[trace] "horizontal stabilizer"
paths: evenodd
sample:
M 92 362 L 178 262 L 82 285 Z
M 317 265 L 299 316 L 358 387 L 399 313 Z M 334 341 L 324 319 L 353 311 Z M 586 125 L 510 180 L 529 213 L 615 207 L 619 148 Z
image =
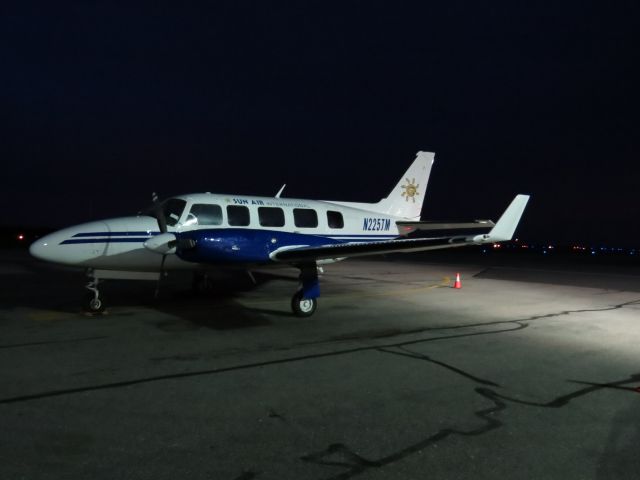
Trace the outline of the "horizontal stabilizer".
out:
M 401 235 L 407 235 L 415 231 L 455 230 L 480 229 L 488 229 L 496 225 L 490 220 L 476 220 L 472 222 L 455 223 L 431 222 L 426 221 L 424 222 L 398 221 L 396 223 Z

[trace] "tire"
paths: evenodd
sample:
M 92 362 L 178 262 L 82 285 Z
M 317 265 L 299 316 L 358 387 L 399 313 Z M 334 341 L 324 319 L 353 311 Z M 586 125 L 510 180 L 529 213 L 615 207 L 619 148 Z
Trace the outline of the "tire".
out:
M 104 299 L 101 295 L 96 298 L 93 292 L 89 292 L 86 297 L 83 306 L 84 310 L 90 313 L 101 313 L 105 311 L 106 305 Z
M 315 311 L 317 307 L 317 301 L 315 298 L 311 299 L 304 299 L 302 292 L 297 292 L 293 297 L 291 303 L 291 307 L 294 314 L 299 317 L 310 317 Z

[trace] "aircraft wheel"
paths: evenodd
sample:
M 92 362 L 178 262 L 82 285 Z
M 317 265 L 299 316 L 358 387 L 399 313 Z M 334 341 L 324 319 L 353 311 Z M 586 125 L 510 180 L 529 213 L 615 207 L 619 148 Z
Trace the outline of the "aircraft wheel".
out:
M 83 305 L 85 311 L 92 313 L 101 313 L 105 310 L 106 306 L 105 302 L 103 297 L 99 296 L 96 298 L 93 292 L 89 292 L 86 297 L 85 301 Z
M 293 311 L 296 316 L 303 317 L 308 317 L 312 315 L 315 311 L 317 307 L 317 299 L 304 299 L 302 292 L 297 292 L 293 297 L 291 302 L 291 306 Z

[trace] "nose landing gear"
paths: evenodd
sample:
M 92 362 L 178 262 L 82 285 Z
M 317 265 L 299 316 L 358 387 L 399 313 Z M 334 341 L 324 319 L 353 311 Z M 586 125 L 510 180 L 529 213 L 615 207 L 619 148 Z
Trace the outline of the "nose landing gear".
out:
M 97 313 L 102 313 L 106 307 L 103 296 L 101 296 L 98 287 L 100 281 L 90 270 L 87 275 L 91 278 L 85 288 L 90 291 L 86 295 L 83 305 L 83 309 L 87 312 L 96 314 Z

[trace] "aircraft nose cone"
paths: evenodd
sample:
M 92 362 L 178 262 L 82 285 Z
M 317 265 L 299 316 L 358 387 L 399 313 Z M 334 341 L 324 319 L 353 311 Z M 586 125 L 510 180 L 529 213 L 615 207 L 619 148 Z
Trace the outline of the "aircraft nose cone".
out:
M 33 242 L 29 247 L 29 251 L 32 256 L 41 260 L 48 261 L 55 261 L 55 251 L 57 248 L 59 242 L 55 234 L 51 234 L 43 237 Z
M 49 234 L 39 239 L 32 243 L 29 249 L 31 255 L 41 260 L 54 263 L 68 265 L 81 265 L 85 262 L 102 254 L 99 250 L 96 254 L 95 248 L 83 241 L 87 232 L 99 235 L 104 235 L 104 232 L 109 231 L 104 222 L 90 222 L 88 223 L 66 228 Z

